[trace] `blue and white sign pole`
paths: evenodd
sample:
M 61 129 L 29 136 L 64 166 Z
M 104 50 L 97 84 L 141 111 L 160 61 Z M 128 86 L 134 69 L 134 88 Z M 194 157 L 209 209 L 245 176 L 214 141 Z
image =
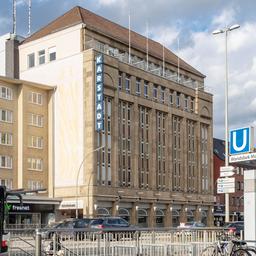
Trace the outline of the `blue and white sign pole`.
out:
M 224 33 L 225 35 L 225 165 L 226 167 L 229 166 L 228 144 L 228 57 L 227 53 L 228 49 L 227 46 L 228 32 L 229 32 L 240 27 L 240 26 L 236 24 L 230 27 L 213 31 L 213 33 L 214 35 Z M 229 222 L 229 195 L 227 192 L 225 195 L 225 222 Z

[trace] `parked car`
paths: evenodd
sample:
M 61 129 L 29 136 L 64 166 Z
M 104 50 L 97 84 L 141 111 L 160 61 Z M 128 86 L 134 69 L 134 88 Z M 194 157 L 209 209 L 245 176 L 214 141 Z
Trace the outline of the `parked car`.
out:
M 205 224 L 201 222 L 197 222 L 193 221 L 195 222 L 179 223 L 181 224 L 177 227 L 179 228 L 183 229 L 182 228 L 186 229 L 195 228 L 204 228 L 205 226 Z
M 241 231 L 244 232 L 244 222 L 242 221 L 237 221 L 235 222 L 231 222 L 226 225 L 225 228 L 227 228 L 228 234 L 229 234 L 237 236 L 241 236 Z
M 102 234 L 107 233 L 111 234 L 111 238 L 115 238 L 118 239 L 118 234 L 120 234 L 120 236 L 124 235 L 128 233 L 128 236 L 133 237 L 137 229 L 135 226 L 129 224 L 127 221 L 120 217 L 101 217 L 91 221 L 89 225 L 89 228 L 94 231 L 98 231 L 98 233 Z
M 94 219 L 88 218 L 84 218 L 82 219 L 74 219 L 63 222 L 63 225 L 58 233 L 62 238 L 68 237 L 72 237 L 75 239 L 80 239 L 78 240 L 84 239 L 85 235 L 85 230 L 82 230 L 88 228 L 89 223 Z
M 89 223 L 92 219 L 88 218 L 85 218 L 81 219 L 73 219 L 65 220 L 62 222 L 49 225 L 43 229 L 41 234 L 43 239 L 51 239 L 54 233 L 58 234 L 58 235 L 63 237 L 65 236 L 69 236 L 77 238 L 78 232 L 79 234 L 79 238 L 82 239 L 83 237 L 82 232 L 76 231 L 73 230 L 76 229 L 82 229 L 87 228 Z
M 58 223 L 54 223 L 50 224 L 41 230 L 41 235 L 42 239 L 51 239 L 55 231 L 60 229 L 64 227 L 65 222 L 60 222 Z

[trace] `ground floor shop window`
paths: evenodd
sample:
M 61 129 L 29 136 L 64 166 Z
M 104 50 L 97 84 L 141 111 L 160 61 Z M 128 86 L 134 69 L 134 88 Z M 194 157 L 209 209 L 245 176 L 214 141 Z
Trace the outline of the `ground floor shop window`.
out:
M 192 210 L 188 210 L 187 213 L 187 222 L 193 222 L 195 220 L 194 217 L 194 212 Z
M 155 217 L 156 227 L 164 227 L 164 215 L 165 215 L 163 210 L 159 209 L 156 209 L 155 213 Z
M 41 214 L 39 213 L 23 213 L 15 214 L 9 213 L 7 220 L 7 227 L 14 228 L 28 228 L 39 227 L 40 229 L 41 221 Z
M 120 208 L 118 211 L 118 216 L 122 218 L 128 222 L 130 223 L 130 215 L 129 210 L 124 208 Z
M 207 212 L 206 211 L 202 211 L 201 214 L 201 222 L 206 225 L 204 226 L 207 226 Z
M 97 208 L 97 217 L 106 217 L 110 216 L 109 210 L 105 208 Z
M 138 212 L 138 226 L 141 227 L 148 227 L 148 214 L 146 209 L 139 209 Z
M 172 223 L 173 227 L 176 227 L 180 225 L 180 215 L 179 210 L 173 210 L 172 213 Z

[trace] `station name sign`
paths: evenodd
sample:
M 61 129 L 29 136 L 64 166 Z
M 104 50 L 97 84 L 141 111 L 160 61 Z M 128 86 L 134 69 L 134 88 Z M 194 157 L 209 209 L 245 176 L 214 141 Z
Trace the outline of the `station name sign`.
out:
M 95 71 L 96 76 L 95 81 L 96 79 L 95 92 L 95 121 L 96 119 L 95 128 L 97 132 L 103 130 L 104 126 L 104 106 L 103 108 L 104 102 L 103 94 L 104 82 L 103 62 L 103 54 L 99 54 L 97 55 L 96 56 L 96 73 Z

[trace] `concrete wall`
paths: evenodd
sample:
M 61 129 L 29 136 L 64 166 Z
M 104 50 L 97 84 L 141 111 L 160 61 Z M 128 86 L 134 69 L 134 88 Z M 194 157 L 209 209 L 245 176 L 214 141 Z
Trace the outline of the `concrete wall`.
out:
M 54 98 L 54 118 L 53 131 L 55 150 L 55 164 L 53 168 L 55 175 L 55 186 L 75 186 L 76 182 L 76 176 L 79 166 L 83 159 L 83 119 L 83 56 L 80 50 L 80 26 L 76 26 L 38 40 L 20 46 L 20 77 L 26 80 L 43 83 L 57 87 Z M 33 68 L 27 70 L 27 55 L 33 52 L 37 55 L 37 52 L 43 49 L 47 50 L 55 45 L 57 58 L 55 61 L 49 62 L 46 57 L 46 64 L 41 65 L 37 65 Z M 80 178 L 83 180 L 82 172 Z

